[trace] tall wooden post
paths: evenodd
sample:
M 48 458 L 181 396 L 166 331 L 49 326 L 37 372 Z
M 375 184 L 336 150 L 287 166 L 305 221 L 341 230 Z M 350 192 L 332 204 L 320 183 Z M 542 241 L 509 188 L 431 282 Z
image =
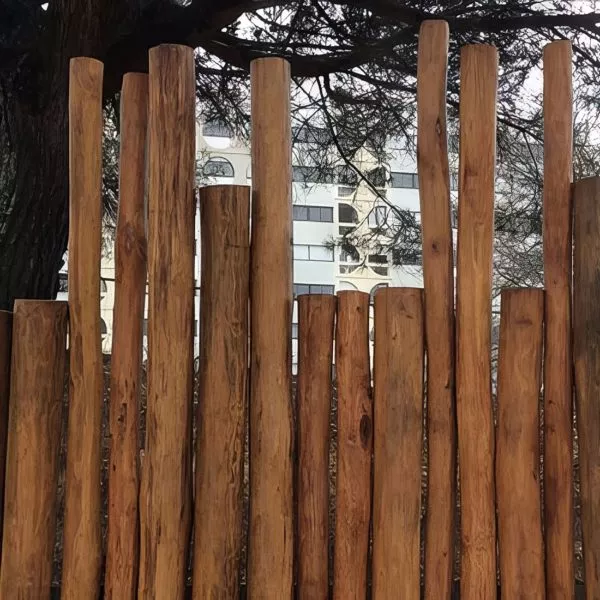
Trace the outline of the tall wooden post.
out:
M 298 541 L 298 600 L 327 600 L 329 587 L 328 565 L 329 469 L 329 420 L 332 396 L 333 333 L 337 299 L 331 295 L 303 295 L 298 298 L 299 351 L 298 356 L 298 465 L 297 469 Z
M 110 395 L 110 433 L 111 437 L 108 496 L 108 523 L 105 590 L 105 599 L 132 599 L 136 596 L 139 555 L 139 514 L 138 507 L 139 485 L 139 414 L 142 350 L 142 326 L 144 310 L 146 279 L 145 185 L 146 177 L 146 137 L 148 118 L 148 78 L 146 74 L 129 73 L 124 76 L 121 94 L 121 140 L 119 182 L 119 209 L 115 244 L 116 280 L 113 326 Z
M 210 598 L 237 599 L 239 595 L 240 558 L 243 545 L 243 505 L 242 490 L 245 428 L 247 409 L 249 272 L 250 266 L 249 229 L 250 195 L 248 187 L 227 185 L 202 188 L 200 192 L 201 238 L 201 320 L 199 400 L 197 424 L 194 569 L 193 580 L 193 595 L 196 600 Z
M 545 304 L 544 413 L 544 479 L 547 593 L 549 600 L 567 600 L 574 597 L 573 530 L 572 401 L 571 302 L 572 253 L 571 220 L 572 147 L 573 143 L 572 49 L 569 41 L 559 41 L 548 45 L 544 51 L 544 198 L 543 215 Z
M 541 516 L 540 465 L 540 428 L 539 409 L 540 401 L 544 295 L 543 289 L 503 289 L 501 297 L 500 341 L 498 375 L 498 412 L 496 464 L 496 487 L 498 506 L 498 526 L 500 570 L 502 595 L 506 598 L 518 598 L 545 599 L 544 560 Z
M 290 109 L 290 66 L 284 59 L 264 58 L 251 62 L 252 189 L 251 309 L 250 458 L 250 528 L 248 573 L 250 597 L 277 600 L 291 599 L 292 590 L 293 540 L 293 473 L 292 464 L 293 426 L 291 406 L 291 311 L 292 307 L 291 204 L 291 132 Z
M 86 58 L 73 58 L 70 65 L 69 112 L 69 152 L 70 204 L 68 270 L 70 326 L 70 372 L 66 478 L 62 585 L 61 592 L 64 600 L 96 597 L 99 589 L 101 560 L 100 499 L 101 435 L 103 393 L 103 370 L 100 323 L 100 272 L 102 204 L 101 199 L 102 121 L 102 94 L 103 64 L 95 60 Z
M 495 48 L 483 45 L 469 45 L 461 50 L 459 213 L 457 288 L 457 340 L 456 365 L 457 406 L 461 493 L 461 599 L 466 600 L 492 599 L 496 597 L 496 526 L 494 476 L 494 430 L 491 389 L 491 299 L 496 131 L 496 99 L 498 56 Z
M 375 413 L 374 450 L 373 532 L 373 600 L 400 598 L 404 600 L 420 600 L 420 542 L 421 482 L 423 447 L 424 354 L 423 290 L 415 288 L 389 288 L 378 291 L 375 298 L 374 409 Z
M 584 567 L 584 578 L 587 598 L 600 598 L 600 415 L 598 411 L 598 399 L 600 395 L 600 330 L 598 316 L 598 299 L 600 291 L 600 178 L 595 177 L 576 182 L 574 186 L 574 233 L 573 326 L 573 354 L 575 369 L 575 383 L 577 406 L 577 422 L 579 438 L 579 458 L 581 473 L 581 497 Z
M 336 329 L 336 364 L 338 399 L 338 420 L 336 500 L 336 522 L 334 552 L 334 600 L 361 599 L 365 597 L 367 588 L 367 570 L 371 505 L 371 461 L 373 437 L 373 421 L 370 379 L 369 344 L 369 294 L 357 291 L 338 292 L 338 313 Z
M 58 471 L 65 375 L 67 312 L 67 302 L 16 300 L 14 311 L 10 420 L 7 451 L 5 514 L 2 560 L 0 572 L 0 597 L 36 600 L 50 596 L 56 523 Z
M 427 335 L 427 421 L 430 425 L 428 429 L 428 477 L 425 552 L 425 597 L 429 600 L 450 600 L 454 552 L 455 472 L 456 443 L 454 397 L 454 294 L 453 249 L 446 119 L 446 90 L 449 32 L 445 21 L 425 21 L 421 27 L 419 38 L 417 89 L 418 133 L 418 166 L 423 246 L 423 261 L 425 296 L 425 324 Z
M 11 355 L 12 333 L 12 313 L 5 311 L 0 311 L 0 541 L 2 538 L 2 532 L 4 501 L 5 477 L 5 471 L 7 440 L 8 422 L 10 389 L 10 375 Z
M 140 504 L 140 527 L 141 531 L 139 599 L 169 598 L 180 600 L 184 594 L 191 515 L 191 434 L 192 412 L 194 290 L 194 223 L 195 205 L 193 191 L 195 167 L 195 85 L 193 49 L 184 46 L 162 45 L 150 50 L 149 65 L 149 302 L 148 351 L 149 358 L 145 453 L 141 479 Z

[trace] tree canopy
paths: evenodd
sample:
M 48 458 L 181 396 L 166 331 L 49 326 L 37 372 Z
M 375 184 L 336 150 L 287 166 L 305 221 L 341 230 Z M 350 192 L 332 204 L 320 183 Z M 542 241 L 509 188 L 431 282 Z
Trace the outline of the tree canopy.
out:
M 10 308 L 15 297 L 52 297 L 58 287 L 57 275 L 66 246 L 68 229 L 67 122 L 68 61 L 72 56 L 90 55 L 104 61 L 107 114 L 115 110 L 115 100 L 124 72 L 146 70 L 148 48 L 161 43 L 180 43 L 196 47 L 197 98 L 205 119 L 223 121 L 241 137 L 248 132 L 248 64 L 254 57 L 280 55 L 290 61 L 295 84 L 293 89 L 294 123 L 297 136 L 310 136 L 309 124 L 321 131 L 308 159 L 318 168 L 331 168 L 331 148 L 346 166 L 351 166 L 357 151 L 366 145 L 385 163 L 390 136 L 405 138 L 409 150 L 414 131 L 417 46 L 419 25 L 426 19 L 444 19 L 450 24 L 451 38 L 448 89 L 448 104 L 451 116 L 458 105 L 459 47 L 468 43 L 492 43 L 499 49 L 501 70 L 499 86 L 499 157 L 509 157 L 516 147 L 524 149 L 514 164 L 522 163 L 522 182 L 539 181 L 539 169 L 526 150 L 540 141 L 540 101 L 535 82 L 541 63 L 542 46 L 549 41 L 566 37 L 573 41 L 581 139 L 591 139 L 580 123 L 596 122 L 598 111 L 600 61 L 595 57 L 600 37 L 600 15 L 592 0 L 575 2 L 567 0 L 447 0 L 402 1 L 398 0 L 91 0 L 83 3 L 77 0 L 0 0 L 0 212 L 4 218 L 0 230 L 0 308 Z M 514 211 L 506 214 L 539 215 L 539 198 L 525 192 L 513 198 Z M 597 170 L 595 161 L 581 159 L 582 173 Z M 399 238 L 412 224 L 400 220 Z M 515 186 L 517 172 L 511 169 Z

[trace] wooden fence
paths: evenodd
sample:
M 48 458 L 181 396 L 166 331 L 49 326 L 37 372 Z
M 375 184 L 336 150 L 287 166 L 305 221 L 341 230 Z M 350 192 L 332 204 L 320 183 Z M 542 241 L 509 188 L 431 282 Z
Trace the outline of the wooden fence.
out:
M 369 351 L 369 295 L 359 292 L 299 297 L 299 364 L 295 403 L 292 396 L 291 333 L 292 314 L 290 68 L 282 58 L 260 58 L 251 63 L 252 189 L 241 186 L 213 186 L 200 189 L 202 263 L 199 410 L 193 414 L 195 84 L 193 49 L 166 45 L 150 50 L 149 75 L 126 74 L 121 95 L 120 204 L 116 239 L 116 289 L 110 393 L 110 445 L 107 540 L 101 530 L 101 434 L 103 389 L 99 318 L 101 215 L 102 64 L 87 57 L 70 61 L 69 409 L 61 593 L 63 599 L 104 598 L 183 599 L 192 545 L 192 596 L 197 600 L 238 598 L 243 555 L 250 599 L 363 599 L 441 599 L 451 597 L 456 531 L 460 531 L 460 597 L 466 600 L 496 598 L 498 582 L 505 598 L 571 598 L 575 597 L 572 403 L 574 382 L 577 404 L 586 598 L 600 596 L 600 178 L 572 183 L 572 59 L 569 41 L 551 42 L 544 51 L 544 289 L 511 289 L 502 291 L 496 415 L 493 409 L 491 374 L 491 310 L 498 57 L 495 48 L 479 44 L 462 48 L 460 59 L 460 157 L 458 243 L 455 287 L 446 122 L 447 24 L 432 20 L 421 27 L 418 63 L 418 166 L 422 216 L 424 289 L 381 289 L 374 298 L 375 347 L 371 374 Z M 56 524 L 64 366 L 66 362 L 67 304 L 19 299 L 12 315 L 0 312 L 0 494 L 4 495 L 0 599 L 37 599 L 49 596 Z M 143 318 L 146 276 L 149 294 L 147 407 L 143 452 L 139 433 Z M 337 417 L 334 493 L 331 488 L 330 417 L 335 342 Z M 245 468 L 249 468 L 249 512 L 245 516 Z M 460 524 L 455 523 L 459 456 Z M 335 499 L 334 529 L 329 531 L 331 498 Z

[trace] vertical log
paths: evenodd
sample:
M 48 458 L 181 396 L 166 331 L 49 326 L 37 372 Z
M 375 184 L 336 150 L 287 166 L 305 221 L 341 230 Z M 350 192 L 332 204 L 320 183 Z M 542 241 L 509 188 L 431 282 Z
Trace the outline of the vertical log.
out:
M 420 531 L 421 481 L 423 448 L 422 444 L 424 373 L 423 290 L 415 288 L 389 288 L 378 292 L 375 299 L 374 422 L 373 561 L 373 600 L 400 598 L 404 600 L 420 600 Z
M 504 289 L 501 298 L 500 342 L 498 376 L 498 416 L 496 462 L 496 487 L 498 507 L 498 526 L 500 567 L 502 595 L 506 598 L 527 598 L 545 600 L 544 561 L 541 516 L 540 475 L 539 410 L 543 329 L 544 292 L 540 289 Z
M 102 205 L 101 200 L 102 118 L 102 92 L 103 64 L 95 60 L 86 58 L 73 58 L 70 65 L 69 112 L 69 175 L 70 181 L 69 256 L 70 371 L 66 474 L 62 594 L 64 600 L 97 597 L 99 592 L 101 553 L 100 510 L 101 430 L 103 394 L 103 369 L 100 324 L 100 274 Z
M 195 530 L 193 593 L 195 600 L 214 598 L 235 600 L 239 594 L 239 571 L 243 537 L 242 519 L 243 515 L 242 487 L 245 425 L 247 406 L 249 265 L 250 258 L 249 241 L 250 194 L 247 186 L 212 186 L 200 189 L 202 259 L 200 370 L 196 460 Z
M 333 335 L 336 306 L 336 297 L 329 295 L 303 295 L 298 298 L 299 349 L 298 368 L 298 450 L 299 462 L 297 472 L 298 518 L 298 600 L 328 600 L 328 581 L 329 445 L 329 421 L 332 390 Z
M 546 548 L 546 578 L 548 599 L 564 599 L 574 598 L 574 575 L 572 429 L 571 268 L 572 241 L 571 236 L 571 200 L 573 125 L 572 92 L 572 51 L 570 41 L 559 41 L 548 45 L 544 51 L 544 217 L 543 221 L 545 298 L 544 419 L 544 477 Z
M 0 311 L 0 541 L 2 537 L 5 481 L 5 471 L 9 409 L 10 387 L 10 376 L 12 332 L 12 313 L 5 311 Z
M 417 154 L 423 247 L 423 261 L 425 296 L 425 321 L 428 357 L 427 368 L 428 475 L 425 552 L 425 597 L 430 600 L 450 600 L 454 550 L 455 466 L 456 443 L 454 401 L 454 294 L 453 249 L 446 119 L 446 88 L 449 34 L 447 22 L 441 21 L 426 21 L 421 27 L 419 38 L 417 89 L 418 128 L 418 145 Z
M 291 132 L 290 109 L 290 68 L 288 62 L 278 58 L 263 58 L 251 62 L 252 184 L 251 321 L 250 470 L 250 530 L 248 575 L 250 597 L 278 600 L 291 599 L 293 552 L 293 470 L 292 466 L 293 424 L 291 408 L 291 309 L 292 305 L 291 208 Z
M 459 210 L 459 224 L 457 262 L 457 343 L 456 366 L 457 406 L 461 493 L 461 599 L 466 600 L 496 597 L 496 542 L 494 472 L 494 430 L 491 391 L 491 296 L 496 128 L 497 51 L 492 46 L 472 45 L 463 48 L 461 54 Z
M 338 293 L 338 314 L 336 332 L 336 366 L 338 390 L 338 439 L 335 542 L 334 546 L 334 600 L 363 600 L 366 594 L 370 512 L 371 508 L 371 459 L 373 434 L 368 332 L 369 326 L 369 295 L 362 292 L 346 291 Z
M 194 119 L 195 87 L 193 50 L 186 46 L 162 45 L 150 50 L 149 57 L 149 244 L 148 248 L 149 302 L 148 352 L 149 356 L 145 453 L 140 485 L 140 575 L 138 593 L 140 599 L 183 599 L 191 516 L 191 433 L 192 413 L 194 288 L 194 221 L 195 123 Z
M 0 597 L 5 599 L 36 600 L 49 597 L 51 581 L 56 522 L 57 488 L 66 352 L 67 302 L 16 300 L 14 310 L 12 361 L 10 421 L 7 450 L 5 514 L 2 560 L 0 575 Z
M 105 592 L 105 599 L 132 599 L 136 596 L 139 555 L 139 514 L 138 507 L 139 485 L 139 411 L 142 351 L 142 324 L 144 312 L 146 277 L 145 180 L 146 139 L 148 116 L 148 77 L 144 74 L 129 73 L 124 76 L 121 97 L 121 139 L 119 183 L 120 200 L 115 245 L 116 279 L 113 326 L 110 397 L 110 431 L 111 439 L 108 496 L 108 523 Z
M 598 399 L 600 395 L 600 321 L 598 317 L 598 299 L 600 292 L 600 178 L 596 177 L 578 181 L 574 186 L 574 232 L 573 329 L 573 351 L 577 408 L 577 422 L 579 437 L 579 458 L 581 473 L 581 494 L 584 566 L 584 576 L 587 598 L 600 598 L 600 415 L 598 411 Z

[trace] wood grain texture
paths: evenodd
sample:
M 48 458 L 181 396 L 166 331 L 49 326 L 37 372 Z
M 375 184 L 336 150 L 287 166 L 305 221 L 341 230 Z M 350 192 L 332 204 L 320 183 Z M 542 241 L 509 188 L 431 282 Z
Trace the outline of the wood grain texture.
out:
M 573 352 L 577 409 L 577 423 L 579 438 L 579 456 L 581 479 L 581 498 L 584 564 L 584 578 L 587 598 L 600 598 L 600 412 L 598 406 L 600 395 L 600 322 L 598 310 L 598 300 L 600 293 L 600 178 L 590 178 L 576 182 L 574 186 L 574 225 L 573 334 Z
M 447 23 L 443 21 L 425 21 L 421 27 L 419 39 L 417 90 L 418 130 L 417 155 L 423 248 L 423 262 L 425 297 L 425 322 L 428 358 L 427 365 L 428 477 L 425 550 L 425 597 L 429 600 L 450 599 L 454 551 L 454 528 L 456 469 L 456 437 L 454 385 L 454 289 L 453 252 L 446 116 L 446 91 L 449 33 Z
M 369 529 L 371 506 L 371 463 L 373 427 L 368 334 L 369 326 L 369 294 L 357 291 L 338 292 L 338 309 L 335 350 L 338 397 L 338 426 L 336 504 L 336 522 L 334 552 L 334 600 L 364 600 L 367 588 L 367 567 L 369 544 Z
M 148 75 L 129 72 L 124 76 L 121 94 L 121 130 L 119 201 L 115 246 L 115 293 L 113 321 L 109 424 L 111 440 L 108 479 L 108 523 L 105 582 L 105 599 L 135 599 L 137 589 L 139 554 L 139 405 L 140 399 L 144 304 L 145 300 L 147 247 L 145 225 L 145 196 L 148 111 Z
M 297 587 L 299 600 L 328 600 L 328 553 L 329 479 L 329 420 L 332 396 L 333 337 L 336 306 L 336 298 L 331 295 L 304 295 L 298 297 L 298 324 L 299 330 L 298 353 L 298 429 L 297 508 L 298 562 Z
M 424 354 L 423 290 L 415 288 L 389 288 L 380 290 L 375 296 L 374 413 L 373 567 L 373 600 L 391 600 L 399 597 L 405 600 L 420 600 L 420 539 L 421 483 L 423 444 Z
M 573 166 L 572 157 L 573 134 L 572 51 L 570 41 L 560 41 L 549 44 L 544 51 L 543 69 L 544 79 L 544 148 L 543 231 L 545 298 L 544 413 L 544 480 L 546 547 L 546 578 L 548 600 L 574 598 L 574 576 L 572 426 L 571 271 L 572 250 L 571 227 L 571 186 Z
M 70 63 L 69 110 L 69 211 L 68 277 L 70 326 L 70 354 L 69 409 L 67 443 L 63 564 L 61 593 L 63 600 L 78 600 L 82 598 L 96 598 L 99 593 L 101 558 L 100 499 L 101 437 L 103 382 L 100 319 L 100 272 L 102 204 L 101 198 L 102 119 L 102 98 L 103 64 L 95 60 L 86 58 L 73 58 Z
M 191 521 L 191 441 L 193 366 L 194 284 L 194 224 L 195 204 L 193 192 L 195 165 L 195 87 L 193 50 L 187 46 L 163 45 L 150 49 L 149 60 L 149 233 L 148 260 L 149 290 L 147 426 L 140 490 L 140 571 L 138 599 L 183 599 Z
M 501 312 L 497 399 L 498 403 L 496 462 L 496 487 L 498 510 L 499 557 L 502 595 L 506 598 L 545 599 L 544 558 L 541 515 L 542 515 L 540 482 L 540 421 L 539 417 L 543 331 L 544 291 L 540 289 L 523 289 L 504 289 L 501 294 Z
M 268 600 L 284 600 L 291 598 L 293 577 L 293 430 L 291 384 L 292 254 L 290 75 L 290 66 L 285 60 L 277 58 L 262 58 L 251 62 L 252 190 L 251 314 L 250 469 L 250 518 L 248 580 L 248 593 L 250 597 Z
M 492 599 L 496 597 L 496 537 L 494 475 L 494 430 L 491 391 L 491 296 L 496 129 L 496 99 L 498 56 L 495 48 L 483 45 L 470 45 L 461 50 L 459 213 L 457 264 L 457 307 L 456 316 L 457 336 L 456 369 L 458 434 L 461 494 L 461 599 L 466 600 Z
M 10 376 L 11 356 L 12 334 L 12 313 L 7 311 L 0 311 L 0 541 L 2 538 L 2 530 L 4 505 L 5 471 L 9 408 L 10 388 Z
M 0 599 L 37 600 L 50 597 L 56 524 L 57 490 L 65 372 L 67 319 L 67 302 L 28 300 L 16 300 L 14 309 L 11 387 L 11 400 L 7 452 L 5 514 L 2 561 L 0 573 Z
M 238 599 L 240 558 L 243 545 L 243 476 L 244 442 L 247 409 L 249 276 L 250 270 L 250 189 L 245 186 L 206 186 L 200 190 L 201 234 L 201 328 L 199 378 L 199 399 L 197 423 L 194 568 L 193 581 L 193 595 L 196 600 L 213 599 Z

